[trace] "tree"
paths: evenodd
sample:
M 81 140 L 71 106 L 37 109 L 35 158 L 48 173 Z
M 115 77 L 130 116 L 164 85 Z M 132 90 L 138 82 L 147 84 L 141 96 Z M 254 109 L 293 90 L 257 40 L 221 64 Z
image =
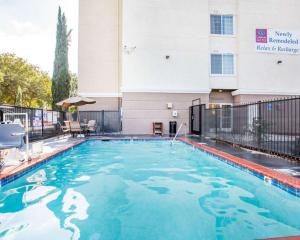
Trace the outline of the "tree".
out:
M 71 78 L 69 73 L 68 54 L 68 50 L 70 39 L 71 31 L 68 31 L 67 26 L 66 18 L 60 7 L 59 6 L 57 24 L 56 41 L 55 56 L 53 73 L 52 84 L 52 97 L 53 101 L 52 103 L 53 109 L 57 108 L 55 104 L 60 101 L 70 96 L 70 84 Z
M 0 87 L 2 83 L 4 82 L 4 74 L 0 71 Z M 2 95 L 2 89 L 0 88 L 0 99 Z M 1 69 L 0 69 L 1 70 Z
M 17 90 L 16 101 L 15 105 L 18 106 L 22 106 L 22 90 L 20 86 L 18 86 Z
M 29 63 L 25 60 L 13 54 L 6 53 L 0 55 L 0 103 L 15 105 L 21 103 L 22 106 L 31 107 L 42 107 L 46 104 L 51 104 L 51 81 L 50 77 L 46 73 L 42 71 L 37 67 Z
M 70 89 L 70 95 L 69 93 L 70 97 L 72 97 L 77 96 L 78 90 L 78 78 L 76 74 L 71 74 Z

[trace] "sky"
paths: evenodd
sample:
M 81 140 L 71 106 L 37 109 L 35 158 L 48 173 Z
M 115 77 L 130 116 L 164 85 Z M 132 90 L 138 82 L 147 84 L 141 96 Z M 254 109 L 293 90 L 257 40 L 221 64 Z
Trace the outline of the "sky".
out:
M 78 0 L 0 0 L 0 53 L 15 53 L 17 56 L 25 58 L 30 63 L 38 66 L 44 71 L 48 72 L 50 76 L 52 76 L 54 56 L 56 36 L 56 28 L 58 7 L 61 6 L 67 18 L 68 29 L 72 29 L 72 40 L 69 52 L 69 66 L 71 72 L 76 73 L 78 68 L 77 64 L 78 54 Z

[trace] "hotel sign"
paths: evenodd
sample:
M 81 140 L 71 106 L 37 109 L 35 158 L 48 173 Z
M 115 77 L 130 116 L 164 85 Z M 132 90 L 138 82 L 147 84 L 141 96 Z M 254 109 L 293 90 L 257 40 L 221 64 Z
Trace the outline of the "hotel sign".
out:
M 286 54 L 300 54 L 300 32 L 271 29 L 256 29 L 256 51 L 259 52 L 269 53 Z

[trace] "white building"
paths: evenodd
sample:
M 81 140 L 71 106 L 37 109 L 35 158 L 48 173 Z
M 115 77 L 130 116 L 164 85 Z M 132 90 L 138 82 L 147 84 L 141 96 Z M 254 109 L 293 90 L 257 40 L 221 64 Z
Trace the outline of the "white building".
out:
M 152 122 L 156 121 L 163 122 L 166 127 L 170 120 L 174 120 L 173 111 L 178 111 L 177 122 L 188 122 L 188 108 L 194 99 L 201 98 L 201 103 L 223 105 L 257 101 L 259 100 L 300 94 L 300 57 L 299 53 L 300 43 L 300 0 L 150 0 L 80 0 L 79 29 L 79 93 L 84 96 L 95 98 L 98 104 L 87 107 L 91 110 L 112 110 L 123 109 L 123 133 L 139 134 L 152 132 Z M 172 103 L 172 109 L 167 108 L 167 103 Z

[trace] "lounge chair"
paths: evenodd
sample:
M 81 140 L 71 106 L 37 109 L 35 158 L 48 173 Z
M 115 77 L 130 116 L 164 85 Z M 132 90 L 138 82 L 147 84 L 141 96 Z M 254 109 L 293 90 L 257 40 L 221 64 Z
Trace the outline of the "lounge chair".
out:
M 88 134 L 93 133 L 97 132 L 96 131 L 96 121 L 94 120 L 90 120 L 88 123 L 87 128 L 87 132 Z
M 70 131 L 73 137 L 76 135 L 74 134 L 79 134 L 81 135 L 83 131 L 81 127 L 79 122 L 73 121 L 75 122 L 71 121 L 73 122 L 70 122 Z

